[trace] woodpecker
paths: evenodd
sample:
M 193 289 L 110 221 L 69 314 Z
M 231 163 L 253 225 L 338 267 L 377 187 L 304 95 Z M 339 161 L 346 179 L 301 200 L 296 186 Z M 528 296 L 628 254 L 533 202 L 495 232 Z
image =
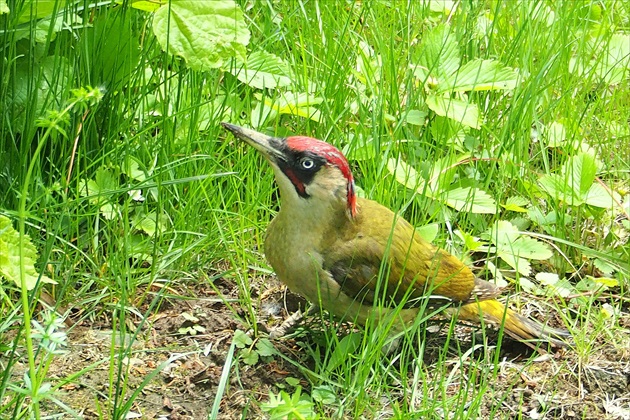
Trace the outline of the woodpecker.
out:
M 399 305 L 396 315 L 401 323 L 411 323 L 427 305 L 421 303 L 423 299 L 452 305 L 459 319 L 503 327 L 506 334 L 533 347 L 533 342 L 544 341 L 555 347 L 564 347 L 571 341 L 568 331 L 547 326 L 507 308 L 496 299 L 502 291 L 496 285 L 480 279 L 459 259 L 421 238 L 412 225 L 389 209 L 374 201 L 356 196 L 353 176 L 346 157 L 331 144 L 313 138 L 301 136 L 277 138 L 228 123 L 222 123 L 223 127 L 262 154 L 272 167 L 280 194 L 280 210 L 268 227 L 264 245 L 265 255 L 278 277 L 291 291 L 300 295 L 339 318 L 361 324 L 375 316 L 376 322 Z

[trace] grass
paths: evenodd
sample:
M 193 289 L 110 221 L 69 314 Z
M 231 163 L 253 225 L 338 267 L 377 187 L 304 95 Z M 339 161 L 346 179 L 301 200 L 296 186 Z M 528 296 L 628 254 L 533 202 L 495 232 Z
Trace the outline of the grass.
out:
M 53 311 L 77 324 L 110 329 L 107 386 L 97 404 L 100 417 L 123 418 L 138 397 L 133 368 L 123 362 L 140 354 L 135 348 L 162 309 L 182 304 L 206 287 L 228 313 L 260 340 L 264 297 L 273 285 L 262 253 L 265 228 L 279 207 L 272 174 L 260 157 L 220 130 L 221 120 L 246 125 L 265 118 L 261 102 L 279 103 L 285 92 L 300 92 L 319 113 L 318 121 L 288 112 L 262 122 L 257 129 L 278 135 L 303 134 L 327 140 L 342 149 L 350 159 L 360 193 L 400 212 L 416 226 L 435 225 L 435 242 L 465 260 L 489 271 L 487 261 L 500 266 L 514 304 L 533 313 L 560 313 L 575 337 L 576 368 L 552 360 L 550 382 L 568 376 L 580 381 L 587 367 L 606 347 L 622 351 L 627 337 L 629 259 L 628 188 L 630 179 L 628 51 L 623 42 L 630 29 L 630 8 L 622 1 L 537 2 L 519 1 L 460 2 L 445 10 L 447 3 L 327 2 L 299 1 L 240 3 L 251 38 L 247 50 L 272 52 L 285 61 L 291 84 L 285 87 L 258 90 L 229 73 L 234 66 L 227 60 L 222 69 L 196 70 L 161 47 L 152 32 L 151 13 L 123 6 L 54 2 L 54 9 L 31 8 L 30 2 L 9 2 L 12 13 L 1 16 L 0 43 L 5 56 L 0 72 L 0 105 L 4 111 L 0 132 L 0 211 L 17 230 L 17 255 L 26 256 L 27 233 L 39 254 L 35 268 L 58 284 L 39 283 L 32 289 L 4 278 L 0 293 L 0 417 L 41 417 L 58 411 L 78 416 L 78 408 L 64 404 L 60 389 L 79 380 L 74 374 L 49 375 L 68 339 L 52 333 L 65 330 L 51 319 Z M 461 328 L 447 321 L 439 342 L 423 323 L 404 335 L 398 356 L 382 356 L 387 327 L 373 325 L 341 337 L 332 319 L 306 336 L 295 336 L 300 352 L 272 356 L 301 374 L 299 394 L 294 383 L 284 384 L 285 400 L 277 386 L 266 410 L 271 415 L 342 417 L 508 417 L 515 414 L 505 406 L 526 407 L 529 401 L 512 401 L 512 392 L 523 384 L 506 371 L 537 367 L 532 361 L 516 366 L 502 358 L 501 347 L 481 331 L 462 341 Z M 483 121 L 478 130 L 467 127 L 427 106 L 427 98 L 438 88 L 412 71 L 429 52 L 428 33 L 446 24 L 462 64 L 477 59 L 493 59 L 519 72 L 514 89 L 459 92 L 458 97 L 478 106 Z M 494 245 L 489 228 L 504 220 L 553 249 L 553 257 L 534 261 L 531 275 L 521 275 L 472 238 Z M 567 201 L 561 186 L 552 192 L 541 187 L 541 177 L 559 175 L 565 183 L 596 183 L 618 194 L 619 200 L 602 207 Z M 484 191 L 494 199 L 495 214 L 458 211 L 444 204 L 455 187 Z M 579 171 L 588 161 L 561 169 L 582 152 L 591 153 L 598 162 L 596 181 Z M 225 371 L 244 379 L 251 368 L 230 349 Z M 407 171 L 405 185 L 392 175 L 392 164 L 406 163 L 420 175 L 413 183 Z M 31 320 L 54 327 L 48 336 L 33 336 Z M 218 413 L 220 398 L 231 390 L 224 373 L 212 412 Z M 221 278 L 236 285 L 237 296 L 226 296 L 218 284 Z M 552 402 L 527 407 L 559 417 Z M 539 283 L 535 273 L 557 273 L 556 283 Z M 250 402 L 252 417 L 259 413 L 259 394 Z M 64 24 L 57 29 L 43 20 L 51 17 Z M 38 304 L 44 292 L 50 296 L 49 307 Z M 499 207 L 518 196 L 518 207 Z

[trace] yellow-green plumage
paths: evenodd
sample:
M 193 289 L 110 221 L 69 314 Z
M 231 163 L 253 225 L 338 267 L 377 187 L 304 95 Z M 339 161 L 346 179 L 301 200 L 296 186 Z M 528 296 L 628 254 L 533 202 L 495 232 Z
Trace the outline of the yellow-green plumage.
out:
M 565 345 L 561 338 L 567 335 L 564 331 L 545 327 L 508 309 L 495 298 L 501 291 L 493 284 L 476 278 L 468 267 L 454 256 L 422 239 L 408 222 L 377 202 L 358 198 L 356 217 L 350 218 L 343 214 L 344 208 L 338 208 L 340 214 L 335 223 L 319 234 L 320 242 L 313 243 L 304 235 L 292 235 L 291 226 L 299 226 L 299 223 L 285 223 L 282 210 L 269 227 L 264 252 L 278 276 L 293 291 L 302 295 L 332 313 L 347 320 L 364 323 L 377 307 L 379 317 L 385 313 L 379 305 L 408 303 L 406 309 L 400 313 L 404 321 L 410 321 L 424 305 L 413 305 L 414 299 L 425 298 L 430 295 L 440 304 L 445 304 L 444 296 L 456 306 L 462 304 L 457 316 L 461 319 L 479 323 L 481 319 L 493 325 L 503 324 L 507 334 L 519 340 L 530 340 L 541 338 L 557 346 Z M 386 269 L 386 286 L 377 291 L 379 272 Z M 291 237 L 301 238 L 296 244 Z M 379 298 L 376 306 L 374 301 L 377 294 Z M 388 263 L 381 264 L 385 256 Z M 308 250 L 303 248 L 308 243 Z
M 571 338 L 567 331 L 548 327 L 508 309 L 496 299 L 500 291 L 495 285 L 476 278 L 469 268 L 457 258 L 422 239 L 411 224 L 387 208 L 374 201 L 354 197 L 352 177 L 345 159 L 338 150 L 324 142 L 308 138 L 278 139 L 228 124 L 223 126 L 260 151 L 272 165 L 282 200 L 280 211 L 268 228 L 265 244 L 265 254 L 280 280 L 290 288 L 338 317 L 360 323 L 395 313 L 401 323 L 411 322 L 425 306 L 421 302 L 427 298 L 441 305 L 449 303 L 455 308 L 460 319 L 503 326 L 507 335 L 522 341 L 541 339 L 555 346 L 564 346 Z

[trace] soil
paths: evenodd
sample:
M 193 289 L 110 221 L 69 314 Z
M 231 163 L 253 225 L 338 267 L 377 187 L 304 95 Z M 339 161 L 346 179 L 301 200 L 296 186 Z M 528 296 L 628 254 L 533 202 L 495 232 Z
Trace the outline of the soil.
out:
M 62 387 L 57 397 L 84 418 L 111 418 L 110 407 L 118 388 L 120 401 L 128 401 L 135 391 L 141 390 L 133 401 L 126 418 L 162 419 L 207 419 L 213 404 L 235 331 L 247 331 L 248 327 L 242 322 L 250 308 L 239 306 L 237 283 L 231 279 L 219 278 L 211 285 L 189 285 L 178 290 L 170 289 L 170 296 L 145 320 L 138 316 L 128 330 L 140 332 L 134 337 L 130 334 L 123 340 L 111 330 L 112 320 L 105 313 L 96 319 L 79 321 L 68 330 L 69 351 L 63 356 L 55 358 L 48 375 L 54 378 L 64 378 L 82 371 L 75 381 Z M 615 345 L 607 345 L 604 337 L 594 344 L 587 355 L 563 349 L 551 354 L 538 355 L 524 345 L 505 339 L 501 349 L 499 378 L 483 396 L 484 418 L 567 419 L 630 419 L 630 337 L 614 337 Z M 238 359 L 233 365 L 221 403 L 219 418 L 266 418 L 259 404 L 268 400 L 270 391 L 276 393 L 283 387 L 289 389 L 286 378 L 293 378 L 310 394 L 309 383 L 301 372 L 283 357 L 264 357 L 251 366 Z M 277 324 L 292 311 L 305 304 L 301 298 L 288 292 L 273 278 L 256 278 L 252 292 L 257 318 L 266 324 L 258 326 L 262 337 L 269 324 Z M 427 341 L 424 362 L 429 379 L 436 365 L 461 370 L 460 380 L 472 369 L 454 350 L 444 359 L 445 334 L 436 333 Z M 274 347 L 290 360 L 306 366 L 312 364 L 298 339 L 273 340 Z M 124 361 L 126 383 L 124 387 L 110 384 L 110 379 L 118 376 L 116 364 L 110 365 L 112 351 L 116 354 L 125 345 L 131 349 Z M 461 353 L 469 350 L 474 353 L 470 339 L 477 330 L 463 325 L 456 331 Z M 630 315 L 626 309 L 618 321 L 627 333 L 630 328 Z M 58 406 L 43 407 L 46 414 L 60 413 Z M 454 418 L 454 413 L 434 413 L 433 418 Z M 24 366 L 16 365 L 15 380 L 23 375 Z M 381 413 L 380 418 L 390 418 L 392 413 Z M 146 313 L 147 308 L 139 307 L 137 313 Z M 367 413 L 361 418 L 374 418 L 373 413 Z M 459 392 L 456 385 L 446 393 Z

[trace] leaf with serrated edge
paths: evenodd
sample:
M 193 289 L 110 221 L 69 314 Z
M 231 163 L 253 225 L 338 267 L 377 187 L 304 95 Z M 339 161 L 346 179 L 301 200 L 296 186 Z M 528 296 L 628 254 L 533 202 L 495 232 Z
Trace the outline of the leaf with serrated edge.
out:
M 518 271 L 522 276 L 529 276 L 531 273 L 531 264 L 526 259 L 517 257 L 509 252 L 500 251 L 496 253 L 498 256 L 514 269 Z
M 240 354 L 241 358 L 245 364 L 252 366 L 258 363 L 259 359 L 259 355 L 256 351 L 249 349 L 243 349 Z
M 584 203 L 575 193 L 563 176 L 555 174 L 549 174 L 541 177 L 539 181 L 540 186 L 552 197 L 556 199 L 564 202 L 570 205 L 578 206 Z
M 236 59 L 237 66 L 231 68 L 229 71 L 234 75 L 242 82 L 252 87 L 259 89 L 270 89 L 288 86 L 291 84 L 291 80 L 289 67 L 287 63 L 279 57 L 271 53 L 264 51 L 257 51 L 250 54 L 245 62 Z
M 500 205 L 509 211 L 520 212 L 527 212 L 528 210 L 522 206 L 530 204 L 529 200 L 523 197 L 517 196 L 512 196 L 507 199 L 505 204 Z
M 559 277 L 558 274 L 554 273 L 540 272 L 541 273 L 537 273 L 535 277 L 541 284 L 546 285 L 551 285 L 555 284 L 559 281 Z
M 425 101 L 428 107 L 438 115 L 451 119 L 460 123 L 465 126 L 477 129 L 481 127 L 480 113 L 478 107 L 474 104 L 462 100 L 434 95 L 428 95 Z
M 256 343 L 256 351 L 262 356 L 271 356 L 277 353 L 277 352 L 270 340 L 263 338 Z
M 221 67 L 230 57 L 239 56 L 245 61 L 246 53 L 246 47 L 250 39 L 250 33 L 240 8 L 233 0 L 200 1 L 196 0 L 172 0 L 158 9 L 154 14 L 153 21 L 153 31 L 161 47 L 172 54 L 183 57 L 193 70 L 208 70 Z
M 501 220 L 495 223 L 491 229 L 490 237 L 492 241 L 497 247 L 498 251 L 504 253 L 508 253 L 518 257 L 539 260 L 545 260 L 551 257 L 553 253 L 547 244 L 526 236 L 522 236 L 516 227 L 509 222 Z
M 236 347 L 243 349 L 247 346 L 250 346 L 253 342 L 253 340 L 244 332 L 240 330 L 236 330 L 234 333 L 233 341 Z
M 12 281 L 19 287 L 21 287 L 20 264 L 20 235 L 13 227 L 10 219 L 4 216 L 0 215 L 0 276 Z M 44 283 L 58 284 L 56 282 L 44 275 L 39 275 L 34 266 L 34 262 L 38 257 L 36 248 L 32 243 L 28 235 L 23 235 L 23 258 L 25 286 L 28 290 L 32 290 L 37 283 L 38 279 Z
M 610 191 L 605 188 L 599 183 L 593 183 L 589 189 L 584 198 L 586 204 L 596 207 L 603 208 L 613 208 L 616 202 L 620 202 L 621 198 L 618 193 L 614 191 Z
M 594 156 L 589 153 L 579 153 L 578 155 L 571 157 L 567 163 L 562 167 L 562 172 L 566 179 L 571 180 L 570 185 L 572 185 L 575 195 L 582 199 L 585 197 L 587 192 L 594 182 L 597 171 L 597 164 Z
M 459 187 L 444 193 L 444 202 L 448 205 L 459 211 L 465 211 L 480 214 L 496 214 L 496 204 L 493 198 L 484 191 L 476 188 L 466 187 L 463 188 Z
M 455 91 L 459 92 L 468 91 L 509 90 L 514 89 L 518 84 L 518 73 L 511 68 L 505 66 L 495 60 L 486 60 L 476 59 L 463 64 L 455 73 L 450 75 L 447 80 L 438 85 L 438 92 L 448 92 Z
M 424 33 L 419 48 L 420 54 L 418 62 L 418 66 L 414 71 L 415 77 L 424 82 L 425 79 L 430 76 L 437 79 L 438 85 L 444 81 L 448 75 L 455 73 L 460 66 L 459 51 L 457 41 L 452 29 L 449 25 L 442 24 Z

